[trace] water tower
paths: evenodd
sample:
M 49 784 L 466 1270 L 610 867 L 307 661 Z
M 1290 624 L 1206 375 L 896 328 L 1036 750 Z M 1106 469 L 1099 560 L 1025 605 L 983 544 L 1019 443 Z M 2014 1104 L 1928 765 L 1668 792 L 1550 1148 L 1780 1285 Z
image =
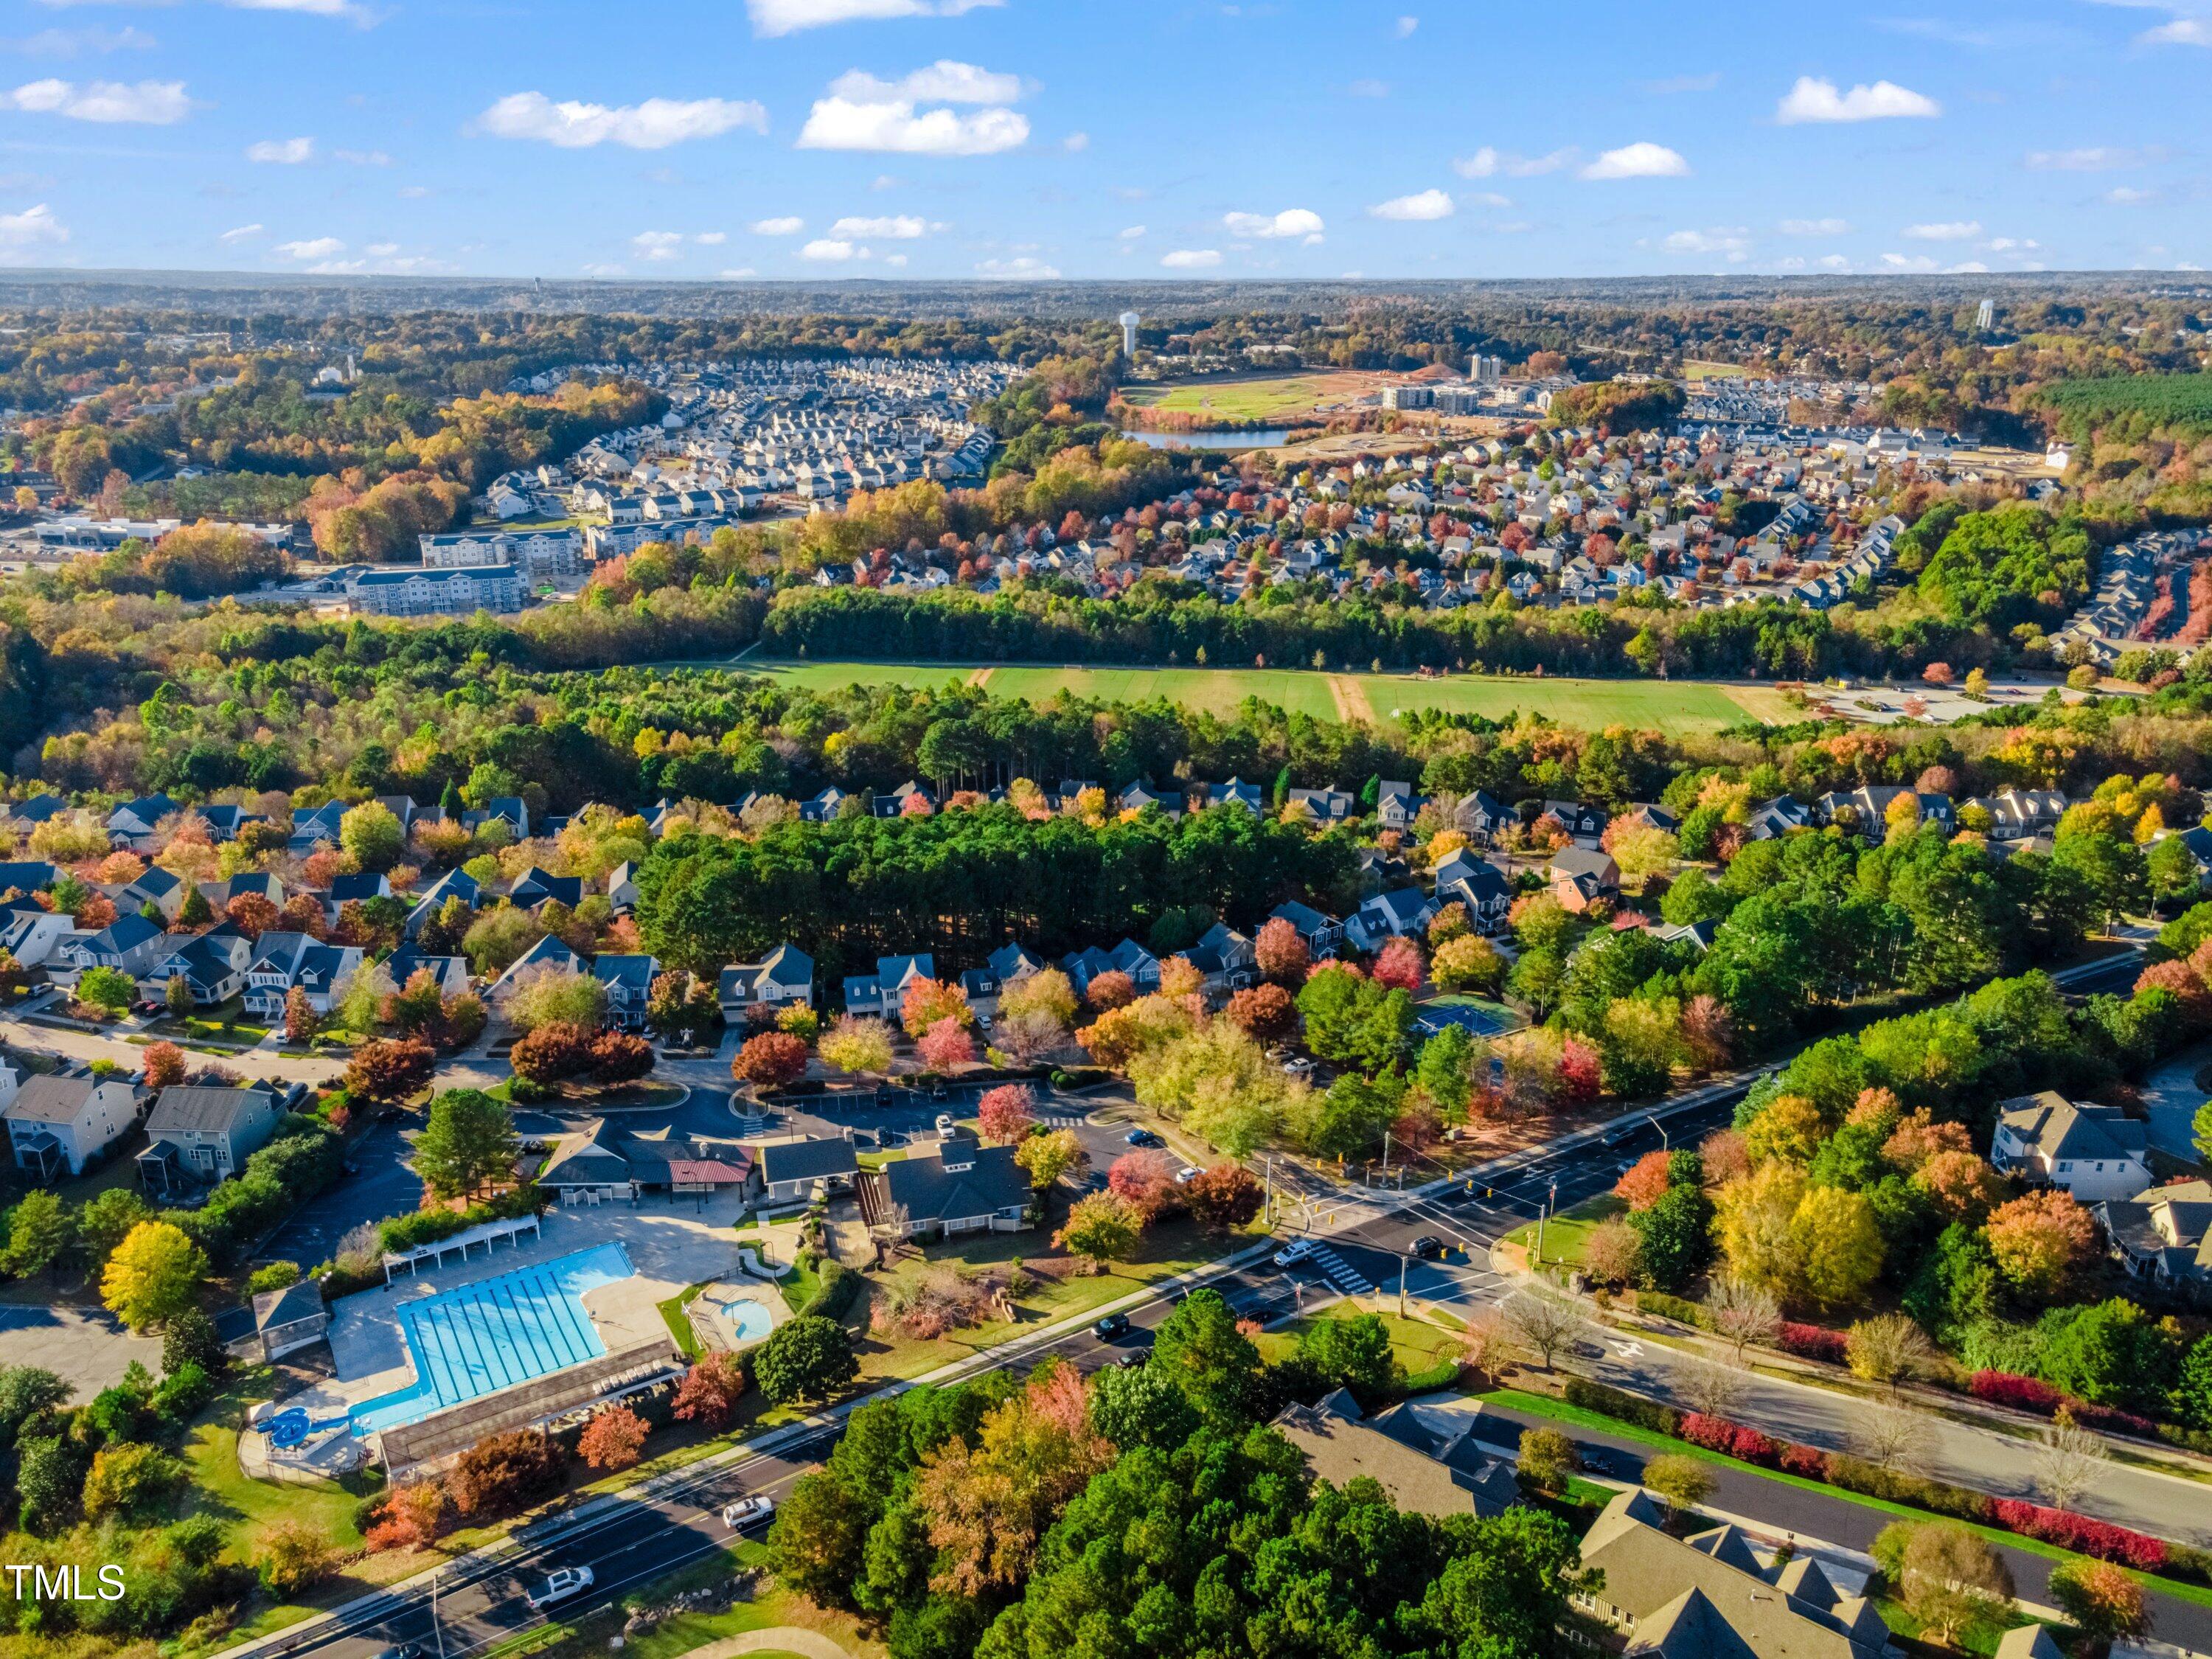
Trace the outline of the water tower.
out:
M 1139 313 L 1133 309 L 1121 313 L 1118 319 L 1122 331 L 1125 357 L 1133 360 L 1136 346 L 1136 330 L 1140 320 Z

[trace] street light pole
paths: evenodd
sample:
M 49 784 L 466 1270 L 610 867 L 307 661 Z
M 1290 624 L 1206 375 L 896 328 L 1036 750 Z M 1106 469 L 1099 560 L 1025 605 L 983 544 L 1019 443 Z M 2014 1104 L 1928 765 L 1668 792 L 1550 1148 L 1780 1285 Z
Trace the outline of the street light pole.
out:
M 1556 1200 L 1556 1180 L 1551 1183 L 1547 1200 L 1540 1213 L 1539 1232 L 1536 1247 L 1536 1265 L 1540 1267 L 1544 1259 L 1543 1250 L 1545 1232 L 1550 1210 Z
M 442 1627 L 439 1609 L 439 1598 L 442 1577 L 442 1569 L 434 1571 L 432 1579 L 432 1609 L 434 1630 L 440 1659 L 445 1659 Z
M 1647 1114 L 1647 1119 L 1662 1136 L 1662 1150 L 1670 1150 L 1670 1143 L 1666 1127 L 1654 1114 Z
M 1407 1317 L 1407 1279 L 1410 1259 L 1407 1254 L 1401 1252 L 1401 1275 L 1398 1294 L 1398 1314 L 1401 1319 Z

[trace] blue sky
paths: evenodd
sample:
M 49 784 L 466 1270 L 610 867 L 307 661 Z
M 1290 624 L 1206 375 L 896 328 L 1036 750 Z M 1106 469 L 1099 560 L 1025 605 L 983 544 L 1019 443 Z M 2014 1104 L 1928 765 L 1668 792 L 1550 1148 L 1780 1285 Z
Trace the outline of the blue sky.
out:
M 637 0 L 628 5 L 563 0 L 0 0 L 0 262 L 20 265 L 625 276 L 1542 276 L 1680 272 L 2174 268 L 2211 263 L 2202 110 L 2212 52 L 2212 0 L 2149 4 L 2053 0 L 1954 6 L 1644 3 L 1552 7 L 1426 0 Z

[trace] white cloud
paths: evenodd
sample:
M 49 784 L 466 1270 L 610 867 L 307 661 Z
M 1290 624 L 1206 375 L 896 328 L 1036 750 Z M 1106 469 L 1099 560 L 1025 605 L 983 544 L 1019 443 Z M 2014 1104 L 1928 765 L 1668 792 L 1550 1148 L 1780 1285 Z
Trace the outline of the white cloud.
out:
M 2166 153 L 2162 146 L 2153 146 L 2142 149 L 2103 146 L 2056 150 L 2032 151 L 2025 156 L 2025 165 L 2032 170 L 2091 173 L 2135 168 L 2162 160 Z
M 730 280 L 742 280 L 754 277 L 757 274 L 753 267 L 748 266 L 726 269 L 718 273 L 722 279 Z
M 236 227 L 222 234 L 217 240 L 228 245 L 251 239 L 264 234 L 264 228 L 259 222 Z
M 386 152 L 380 150 L 362 150 L 349 149 L 339 149 L 331 152 L 332 160 L 349 165 L 382 167 L 392 165 L 392 158 Z
M 1846 257 L 1837 253 L 1830 253 L 1820 258 L 1816 263 L 1823 269 L 1838 271 L 1848 269 L 1850 263 Z
M 2136 37 L 2139 43 L 2155 45 L 2182 45 L 2203 47 L 2212 46 L 2212 19 L 2196 17 L 2177 17 Z
M 941 59 L 891 82 L 858 70 L 848 71 L 829 86 L 829 95 L 857 103 L 892 102 L 1003 106 L 1018 101 L 1025 89 L 1020 76 L 990 71 L 971 64 Z
M 1451 216 L 1455 209 L 1452 196 L 1440 189 L 1431 188 L 1421 191 L 1390 199 L 1370 207 L 1367 212 L 1376 218 L 1396 221 L 1434 221 Z
M 865 256 L 866 250 L 857 248 L 848 240 L 829 239 L 817 239 L 809 241 L 800 249 L 799 257 L 810 261 L 823 262 L 845 262 L 859 256 Z
M 145 81 L 131 83 L 96 81 L 80 85 L 59 79 L 46 79 L 21 85 L 10 92 L 0 92 L 0 106 L 28 112 L 55 113 L 70 118 L 104 124 L 171 125 L 184 119 L 193 107 L 181 82 Z
M 94 27 L 79 30 L 46 28 L 32 35 L 4 42 L 6 48 L 30 56 L 72 58 L 82 52 L 106 53 L 124 50 L 147 50 L 158 45 L 154 38 L 134 27 L 127 26 L 118 30 Z
M 2001 252 L 2016 250 L 2027 251 L 2039 251 L 2040 243 L 2032 239 L 2019 239 L 2001 236 L 1993 239 L 1985 245 L 1990 251 Z
M 583 276 L 596 277 L 617 277 L 626 276 L 626 267 L 619 264 L 602 263 L 588 263 L 580 267 Z
M 313 160 L 313 140 L 307 136 L 287 139 L 259 141 L 248 146 L 245 155 L 251 162 L 282 165 L 301 165 Z
M 1079 131 L 1069 134 L 1062 142 L 1062 148 L 1072 153 L 1079 153 L 1088 149 L 1091 141 L 1087 132 Z
M 1980 234 L 1983 228 L 1979 222 L 1972 220 L 1918 223 L 1905 227 L 1901 234 L 1908 239 L 1935 241 L 1965 240 Z
M 647 260 L 662 261 L 672 260 L 679 257 L 685 239 L 682 233 L 662 231 L 648 231 L 638 234 L 631 239 L 633 247 L 639 256 Z
M 476 128 L 495 137 L 543 141 L 563 148 L 586 148 L 610 142 L 638 149 L 658 149 L 690 139 L 714 137 L 743 127 L 765 133 L 768 116 L 763 106 L 756 101 L 709 98 L 689 100 L 653 98 L 634 106 L 612 106 L 575 100 L 555 101 L 533 90 L 499 99 L 476 120 Z
M 1147 233 L 1147 226 L 1139 224 L 1124 228 L 1118 234 L 1119 240 L 1132 241 L 1143 238 Z
M 1827 235 L 1847 234 L 1850 228 L 1849 222 L 1839 217 L 1824 217 L 1814 219 L 1795 218 L 1781 221 L 1778 228 L 1783 234 L 1793 235 Z
M 1748 252 L 1750 245 L 1745 228 L 1738 227 L 1705 230 L 1686 229 L 1671 233 L 1662 240 L 1662 248 L 1670 252 L 1724 256 L 1731 259 L 1742 259 Z
M 2153 190 L 2139 189 L 2122 186 L 2106 191 L 2102 199 L 2109 204 L 2118 205 L 2136 205 L 2156 199 L 2158 192 Z
M 1003 0 L 746 0 L 746 9 L 757 35 L 778 36 L 809 28 L 850 21 L 936 16 L 957 16 L 974 9 L 998 6 Z
M 349 18 L 364 23 L 372 21 L 368 14 L 349 0 L 222 0 L 222 3 L 234 9 L 290 12 L 321 16 Z
M 1668 147 L 1647 141 L 1641 141 L 1606 151 L 1580 170 L 1578 176 L 1585 179 L 1603 180 L 1640 178 L 1686 176 L 1692 171 L 1683 156 Z
M 0 261 L 13 263 L 37 249 L 66 243 L 70 238 L 69 229 L 58 220 L 48 205 L 41 203 L 20 213 L 0 215 Z
M 912 216 L 893 216 L 875 217 L 849 216 L 837 219 L 830 228 L 828 235 L 834 239 L 873 238 L 889 240 L 912 240 L 922 237 L 929 228 L 921 217 Z
M 1886 80 L 1852 86 L 1847 92 L 1840 91 L 1834 82 L 1808 76 L 1800 77 L 1778 105 L 1774 119 L 1784 125 L 1817 123 L 1849 123 L 1885 118 L 1934 118 L 1942 114 L 1937 101 Z
M 1410 37 L 1419 27 L 1420 20 L 1417 15 L 1406 15 L 1397 17 L 1393 29 L 1396 38 L 1402 40 Z
M 388 259 L 398 254 L 400 245 L 393 242 L 382 242 L 369 245 L 365 251 L 371 257 L 381 259 Z
M 1320 237 L 1326 228 L 1321 216 L 1308 209 L 1294 208 L 1271 215 L 1232 211 L 1224 216 L 1223 224 L 1233 235 L 1270 240 L 1295 238 L 1313 239 Z
M 765 218 L 752 222 L 749 228 L 753 234 L 764 236 L 782 237 L 800 234 L 805 229 L 805 222 L 800 217 L 789 216 Z
M 1881 257 L 1882 264 L 1892 270 L 1906 271 L 1929 271 L 1936 269 L 1936 262 L 1931 256 L 1921 255 L 1907 256 L 1894 252 L 1884 252 Z
M 1463 178 L 1476 179 L 1495 176 L 1518 177 L 1534 176 L 1555 171 L 1570 164 L 1577 152 L 1571 146 L 1542 155 L 1531 157 L 1485 145 L 1468 156 L 1455 159 L 1453 167 Z
M 833 95 L 815 102 L 798 141 L 799 148 L 948 155 L 978 155 L 999 153 L 1026 143 L 1030 130 L 1027 118 L 1013 110 L 992 106 L 965 116 L 947 106 L 921 112 L 908 100 L 856 101 Z
M 1164 255 L 1159 262 L 1163 267 L 1173 270 L 1190 270 L 1211 268 L 1220 264 L 1223 257 L 1217 250 L 1175 250 Z
M 717 246 L 726 243 L 728 234 L 721 230 L 699 234 L 692 239 L 701 246 Z
M 1946 268 L 1948 272 L 1954 274 L 1984 274 L 1990 270 L 1987 264 L 1979 261 L 1967 261 L 1952 264 Z
M 1011 259 L 991 259 L 978 264 L 975 268 L 977 273 L 984 276 L 1006 279 L 1058 280 L 1062 273 L 1051 264 L 1031 256 L 1020 256 Z
M 329 258 L 344 251 L 345 244 L 337 237 L 325 236 L 313 239 L 292 240 L 277 245 L 274 251 L 283 257 L 300 261 L 322 260 Z

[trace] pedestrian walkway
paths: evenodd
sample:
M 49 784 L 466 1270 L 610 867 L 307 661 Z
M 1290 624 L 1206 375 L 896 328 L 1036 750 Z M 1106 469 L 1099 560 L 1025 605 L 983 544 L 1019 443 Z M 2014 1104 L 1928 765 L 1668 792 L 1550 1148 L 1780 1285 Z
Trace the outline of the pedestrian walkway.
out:
M 1372 1283 L 1358 1273 L 1330 1247 L 1322 1243 L 1312 1249 L 1308 1259 L 1336 1289 L 1348 1296 L 1371 1295 L 1375 1288 Z

